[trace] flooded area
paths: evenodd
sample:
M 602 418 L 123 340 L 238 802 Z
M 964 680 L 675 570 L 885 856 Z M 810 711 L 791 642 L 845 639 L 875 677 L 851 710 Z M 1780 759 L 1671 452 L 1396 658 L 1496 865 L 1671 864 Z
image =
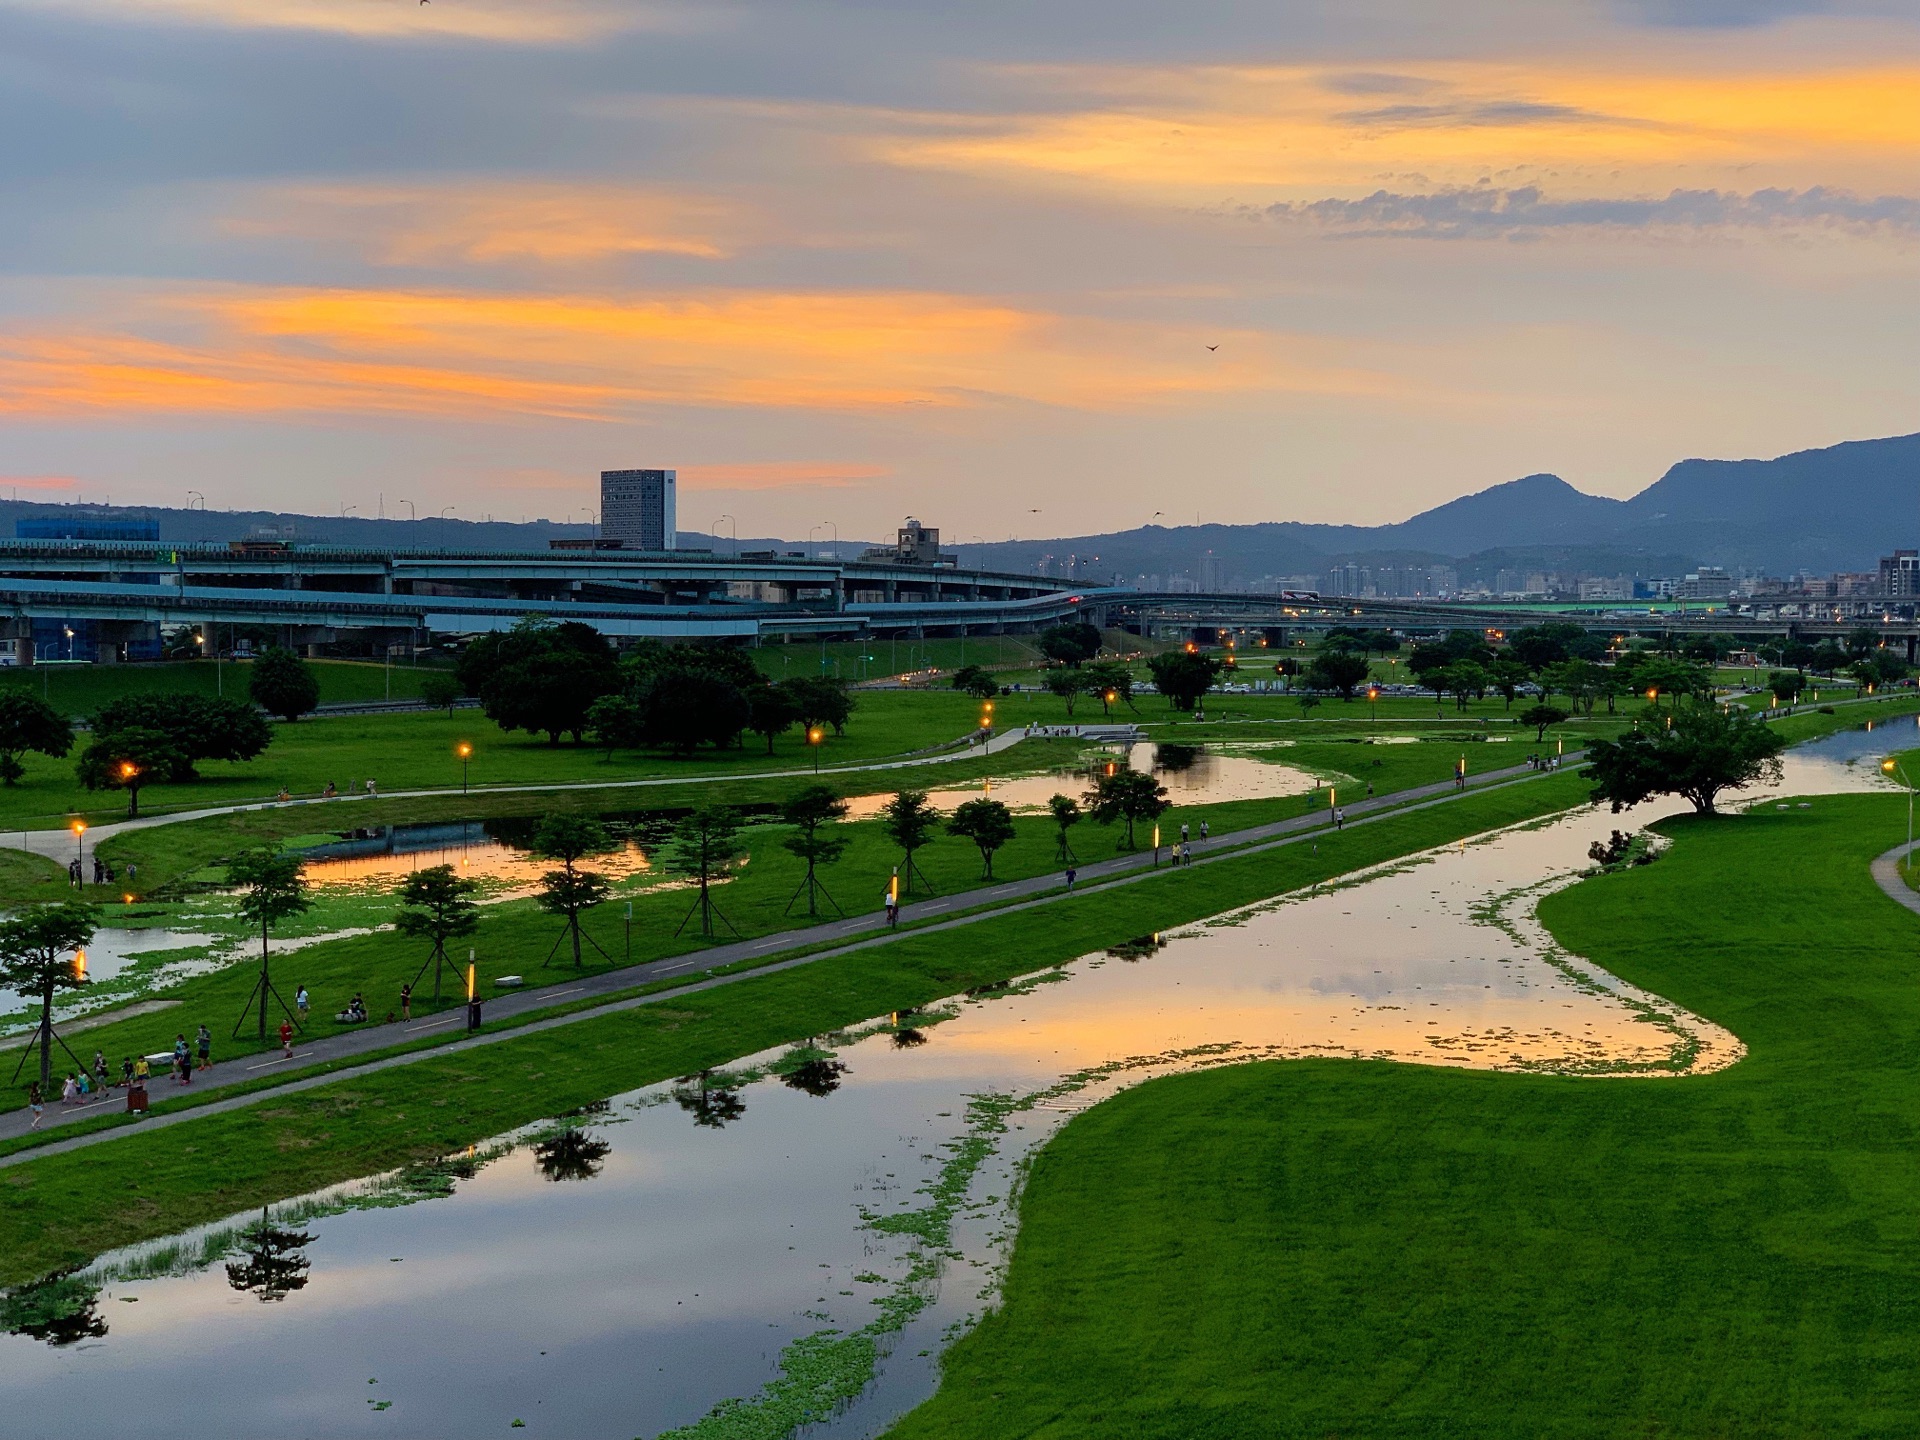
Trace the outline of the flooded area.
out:
M 1085 765 L 1032 774 L 983 779 L 971 785 L 928 792 L 931 803 L 944 810 L 984 796 L 999 800 L 1017 813 L 1042 813 L 1055 793 L 1079 800 L 1101 775 L 1123 767 L 1152 773 L 1167 790 L 1173 804 L 1210 804 L 1302 794 L 1316 787 L 1314 774 L 1282 760 L 1291 742 L 1192 745 L 1140 743 L 1101 747 Z M 849 798 L 849 819 L 872 818 L 894 797 L 889 793 Z
M 1531 918 L 1538 895 L 1578 874 L 1595 839 L 1667 812 L 1649 805 L 1625 818 L 1589 811 L 1435 851 L 1315 893 L 1295 895 L 1087 956 L 1044 975 L 750 1058 L 719 1072 L 616 1096 L 586 1112 L 433 1165 L 341 1188 L 103 1260 L 0 1300 L 0 1406 L 21 1438 L 119 1430 L 129 1415 L 193 1415 L 196 1436 L 469 1436 L 524 1425 L 528 1434 L 612 1439 L 674 1432 L 732 1401 L 789 1415 L 800 1390 L 841 1402 L 813 1434 L 871 1437 L 932 1391 L 939 1350 L 990 1305 L 1009 1242 L 1020 1165 L 1070 1114 L 1152 1075 L 1272 1057 L 1353 1057 L 1485 1070 L 1567 1072 L 1614 1084 L 1662 1083 L 1738 1061 L 1736 1038 L 1559 951 Z M 1826 741 L 1790 756 L 1783 797 L 1880 786 L 1878 755 L 1915 739 L 1913 725 Z

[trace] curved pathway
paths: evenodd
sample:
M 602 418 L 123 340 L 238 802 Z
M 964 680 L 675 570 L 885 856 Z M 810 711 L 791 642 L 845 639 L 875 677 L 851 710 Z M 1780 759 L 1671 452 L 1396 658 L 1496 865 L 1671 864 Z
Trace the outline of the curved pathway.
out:
M 1909 885 L 1901 873 L 1901 861 L 1912 851 L 1920 851 L 1920 841 L 1910 845 L 1904 843 L 1894 847 L 1876 858 L 1870 865 L 1871 876 L 1885 894 L 1899 904 L 1916 913 L 1920 913 L 1920 894 Z
M 490 1027 L 562 1003 L 578 1003 L 598 995 L 615 996 L 643 985 L 684 977 L 689 983 L 641 996 L 624 995 L 597 1006 L 355 1064 L 356 1058 L 441 1032 L 452 1034 L 465 1017 L 458 1007 L 404 1026 L 376 1025 L 299 1046 L 291 1060 L 267 1053 L 229 1061 L 199 1075 L 190 1087 L 178 1087 L 157 1075 L 150 1089 L 155 1110 L 138 1125 L 116 1126 L 1 1157 L 0 1168 L 208 1114 L 215 1114 L 293 1092 L 654 1003 L 887 943 L 904 936 L 955 928 L 1061 900 L 1068 894 L 1060 875 L 1048 874 L 923 900 L 902 907 L 903 929 L 890 931 L 877 911 L 633 966 L 580 975 L 573 982 L 494 997 L 485 1002 Z M 1471 777 L 1464 790 L 1449 780 L 1343 806 L 1348 823 L 1360 825 L 1446 803 L 1461 794 L 1525 782 L 1547 772 L 1520 765 Z M 1196 867 L 1301 842 L 1332 827 L 1327 812 L 1317 811 L 1219 835 L 1192 844 Z M 1158 873 L 1158 855 L 1148 850 L 1078 866 L 1079 887 L 1137 883 Z M 344 1067 L 201 1105 L 179 1103 L 210 1090 L 259 1081 L 279 1069 L 342 1061 Z M 89 1107 L 49 1103 L 43 1129 L 118 1110 L 125 1098 L 110 1093 Z M 29 1117 L 23 1109 L 0 1115 L 0 1140 L 28 1134 Z M 767 963 L 726 975 L 710 975 L 712 969 L 763 958 Z M 779 953 L 823 945 L 827 948 L 778 960 Z M 1565 757 L 1568 765 L 1578 765 L 1577 753 Z

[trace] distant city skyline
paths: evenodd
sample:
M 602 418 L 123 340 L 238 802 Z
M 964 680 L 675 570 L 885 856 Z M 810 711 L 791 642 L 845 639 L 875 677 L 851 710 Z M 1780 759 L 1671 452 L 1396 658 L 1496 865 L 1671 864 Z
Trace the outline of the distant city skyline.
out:
M 1914 429 L 1920 311 L 1920 5 L 1913 0 L 1618 0 L 1594 4 L 1132 5 L 730 4 L 353 0 L 0 0 L 8 145 L 0 145 L 0 494 L 239 508 L 561 518 L 597 507 L 599 472 L 639 455 L 678 469 L 685 529 L 884 537 L 908 514 L 938 517 L 949 545 L 1208 520 L 1382 524 L 1517 476 L 1551 471 L 1593 495 L 1631 496 L 1682 457 L 1759 457 Z

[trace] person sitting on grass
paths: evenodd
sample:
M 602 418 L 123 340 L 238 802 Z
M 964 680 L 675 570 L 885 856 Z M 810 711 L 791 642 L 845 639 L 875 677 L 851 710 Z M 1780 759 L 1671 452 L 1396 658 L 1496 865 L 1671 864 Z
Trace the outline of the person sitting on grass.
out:
M 350 1024 L 364 1023 L 367 1019 L 367 1013 L 362 995 L 356 992 L 346 1009 L 335 1017 L 339 1022 Z

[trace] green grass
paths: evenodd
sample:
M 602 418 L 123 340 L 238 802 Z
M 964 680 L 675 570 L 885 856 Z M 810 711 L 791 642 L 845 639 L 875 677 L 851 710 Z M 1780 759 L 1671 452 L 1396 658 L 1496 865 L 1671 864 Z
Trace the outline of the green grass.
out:
M 1509 787 L 1319 838 L 1317 848 L 1300 845 L 1184 871 L 943 932 L 909 933 L 888 944 L 539 1035 L 515 1038 L 480 1052 L 434 1056 L 398 1071 L 337 1083 L 166 1131 L 130 1134 L 88 1150 L 36 1159 L 0 1174 L 0 1283 L 13 1283 L 114 1247 L 459 1146 L 620 1090 L 718 1065 L 748 1053 L 1061 962 L 1147 932 L 1566 806 L 1583 792 L 1578 776 L 1566 775 Z
M 173 692 L 246 698 L 251 662 L 194 661 L 82 666 L 50 665 L 0 670 L 0 685 L 15 685 L 41 695 L 62 712 L 77 718 L 89 715 L 110 701 L 125 695 Z M 374 662 L 315 659 L 309 663 L 320 685 L 322 704 L 419 698 L 421 681 L 433 671 L 428 667 L 397 664 L 390 668 Z
M 940 1393 L 894 1428 L 895 1437 L 1557 1436 L 1909 1436 L 1920 1391 L 1920 1148 L 1920 1096 L 1913 1060 L 1920 1024 L 1912 961 L 1920 920 L 1878 894 L 1866 862 L 1904 835 L 1905 805 L 1898 797 L 1850 796 L 1796 810 L 1667 823 L 1677 844 L 1657 865 L 1586 881 L 1543 902 L 1541 916 L 1567 947 L 1734 1030 L 1750 1051 L 1732 1070 L 1696 1079 L 1627 1081 L 1482 1074 L 1363 1062 L 1264 1063 L 1150 1082 L 1074 1119 L 1033 1165 L 1003 1307 L 947 1355 Z

